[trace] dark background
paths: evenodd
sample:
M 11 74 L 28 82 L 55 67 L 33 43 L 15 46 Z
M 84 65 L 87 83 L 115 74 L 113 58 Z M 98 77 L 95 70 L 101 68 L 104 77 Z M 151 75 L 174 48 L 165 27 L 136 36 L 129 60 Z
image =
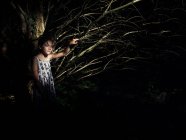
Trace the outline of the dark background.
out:
M 64 118 L 73 122 L 77 122 L 80 120 L 92 124 L 96 122 L 100 124 L 117 124 L 129 130 L 137 132 L 141 128 L 157 128 L 160 130 L 166 129 L 175 130 L 179 128 L 185 128 L 186 106 L 186 93 L 185 95 L 186 87 L 186 66 L 185 62 L 186 58 L 185 41 L 185 33 L 186 29 L 184 25 L 185 23 L 186 13 L 178 10 L 171 13 L 174 18 L 178 18 L 182 25 L 178 24 L 167 24 L 161 25 L 164 29 L 168 28 L 171 29 L 182 36 L 176 36 L 169 39 L 160 38 L 155 41 L 150 38 L 150 36 L 142 37 L 137 37 L 136 40 L 139 46 L 143 46 L 145 48 L 149 46 L 156 46 L 155 50 L 151 51 L 154 57 L 147 61 L 138 63 L 134 62 L 130 64 L 136 68 L 132 70 L 128 69 L 124 70 L 119 70 L 111 69 L 89 79 L 88 82 L 93 83 L 92 90 L 80 90 L 76 93 L 61 95 L 64 103 L 60 112 L 63 115 L 57 117 L 62 122 L 64 122 Z M 17 53 L 24 50 L 19 49 L 14 51 L 10 52 L 10 60 L 2 58 L 1 61 L 1 88 L 14 90 L 16 87 L 15 82 L 20 83 L 23 78 L 24 80 L 24 70 L 22 72 L 17 68 L 21 62 L 13 63 L 8 62 L 15 57 L 11 57 L 11 53 Z M 9 100 L 2 99 L 1 104 L 2 115 L 10 114 L 15 117 L 18 114 L 25 114 L 27 108 L 16 106 L 16 103 Z M 141 13 L 146 19 L 150 18 L 154 8 L 157 6 L 155 0 L 147 0 L 137 5 Z M 161 8 L 180 9 L 185 10 L 185 6 L 182 0 L 164 0 L 159 2 L 158 6 Z M 8 5 L 10 1 L 5 1 L 5 4 L 1 5 L 1 30 L 3 30 L 4 26 L 12 13 L 11 9 Z M 126 137 L 129 139 L 140 139 L 138 133 L 132 133 L 133 135 Z M 151 26 L 145 30 L 149 31 L 153 30 L 155 31 L 160 29 L 160 27 L 155 26 Z M 82 2 L 73 1 L 71 6 L 75 7 Z M 170 50 L 173 52 L 167 54 L 161 52 L 162 48 L 165 50 Z M 65 88 L 78 88 L 75 86 L 71 86 L 67 83 Z M 0 40 L 8 40 L 7 38 L 3 38 Z M 150 137 L 150 139 L 157 139 L 154 137 Z M 25 59 L 19 56 L 20 60 Z M 6 80 L 10 77 L 10 81 Z M 23 75 L 19 76 L 21 72 Z M 14 34 L 12 31 L 10 34 Z

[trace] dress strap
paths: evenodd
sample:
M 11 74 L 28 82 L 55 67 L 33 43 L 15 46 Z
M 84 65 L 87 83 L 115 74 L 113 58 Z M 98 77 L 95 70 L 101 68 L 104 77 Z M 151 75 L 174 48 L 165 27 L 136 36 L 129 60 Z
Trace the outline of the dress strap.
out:
M 50 62 L 50 60 L 46 61 L 40 59 L 36 56 L 34 57 L 38 60 L 37 61 L 45 62 L 46 63 Z
M 39 59 L 36 55 L 35 57 L 39 62 Z
M 34 57 L 38 60 L 36 61 L 42 61 L 36 56 Z

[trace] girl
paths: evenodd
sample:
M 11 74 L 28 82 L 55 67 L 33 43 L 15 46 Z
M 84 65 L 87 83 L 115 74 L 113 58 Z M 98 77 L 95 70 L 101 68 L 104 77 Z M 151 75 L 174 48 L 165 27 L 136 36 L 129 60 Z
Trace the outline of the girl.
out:
M 69 53 L 70 49 L 68 46 L 63 52 L 57 53 L 52 53 L 54 48 L 54 39 L 50 37 L 41 37 L 38 43 L 38 48 L 39 46 L 40 51 L 33 59 L 32 69 L 34 81 L 34 85 L 32 91 L 32 100 L 34 104 L 37 109 L 44 109 L 51 106 L 51 102 L 53 104 L 55 101 L 56 94 L 55 91 L 54 82 L 51 69 L 50 60 L 61 57 L 65 56 Z M 80 40 L 76 38 L 69 41 L 69 45 L 74 45 L 78 44 L 78 40 Z

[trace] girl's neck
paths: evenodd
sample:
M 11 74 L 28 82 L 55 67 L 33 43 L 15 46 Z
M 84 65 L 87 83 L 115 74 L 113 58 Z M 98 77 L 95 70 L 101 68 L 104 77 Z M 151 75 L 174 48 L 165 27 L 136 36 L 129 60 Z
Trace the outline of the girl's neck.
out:
M 40 60 L 45 61 L 49 61 L 48 54 L 47 56 L 42 53 L 39 53 L 37 56 Z
M 45 59 L 46 57 L 47 59 L 48 55 L 41 53 L 41 56 L 42 54 Z

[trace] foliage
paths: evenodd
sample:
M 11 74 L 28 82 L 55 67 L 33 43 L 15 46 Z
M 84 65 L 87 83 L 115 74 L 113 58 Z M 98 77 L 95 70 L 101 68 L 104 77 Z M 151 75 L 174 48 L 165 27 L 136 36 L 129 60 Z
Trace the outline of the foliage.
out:
M 11 50 L 11 54 L 16 61 L 15 66 L 25 67 L 32 54 L 33 50 L 36 48 L 37 40 L 39 36 L 46 33 L 53 33 L 57 41 L 55 53 L 63 50 L 68 40 L 74 37 L 78 37 L 80 41 L 79 45 L 72 48 L 70 52 L 66 57 L 55 60 L 52 63 L 52 68 L 54 73 L 55 81 L 60 92 L 62 90 L 65 96 L 67 91 L 69 95 L 73 94 L 74 99 L 77 92 L 89 92 L 86 87 L 91 90 L 95 88 L 94 82 L 87 83 L 89 78 L 108 70 L 124 71 L 129 70 L 133 71 L 141 69 L 148 73 L 156 74 L 155 69 L 161 74 L 158 67 L 168 63 L 176 58 L 185 56 L 184 40 L 185 32 L 185 9 L 183 1 L 176 2 L 180 6 L 174 5 L 171 7 L 167 1 L 162 7 L 163 2 L 156 0 L 149 1 L 141 0 L 129 0 L 125 1 L 119 0 L 92 0 L 80 2 L 79 6 L 71 4 L 75 1 L 68 2 L 56 0 L 52 1 L 51 0 L 45 1 L 23 1 L 12 1 L 11 4 L 10 12 L 6 22 L 2 23 L 3 30 L 1 32 L 1 38 L 6 38 L 6 42 Z M 156 98 L 162 91 L 157 87 L 150 84 L 149 85 L 147 93 Z M 149 66 L 153 69 L 143 70 L 145 66 Z

